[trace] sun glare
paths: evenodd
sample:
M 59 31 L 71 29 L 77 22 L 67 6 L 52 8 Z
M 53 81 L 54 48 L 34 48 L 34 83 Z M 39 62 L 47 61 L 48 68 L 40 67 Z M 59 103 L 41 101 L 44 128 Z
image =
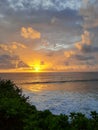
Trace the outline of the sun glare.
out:
M 35 71 L 36 72 L 40 72 L 40 66 L 36 66 L 34 67 Z
M 42 72 L 43 68 L 42 64 L 41 66 L 40 63 L 36 62 L 34 63 L 29 65 L 30 67 L 31 72 Z

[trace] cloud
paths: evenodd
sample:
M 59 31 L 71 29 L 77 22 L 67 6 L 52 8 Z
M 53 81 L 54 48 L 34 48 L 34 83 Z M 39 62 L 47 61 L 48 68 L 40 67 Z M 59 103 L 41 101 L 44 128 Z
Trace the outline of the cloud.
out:
M 86 30 L 84 30 L 84 32 L 81 36 L 81 41 L 78 43 L 76 44 L 83 44 L 90 45 L 91 43 L 91 38 L 94 36 L 90 34 L 91 33 Z M 78 49 L 78 45 L 76 45 L 77 47 Z
M 8 6 L 10 8 L 14 10 L 14 11 L 18 11 L 19 9 L 19 11 L 26 10 L 29 8 L 32 9 L 32 8 L 36 10 L 40 9 L 49 10 L 54 10 L 52 9 L 59 10 L 64 10 L 66 8 L 77 9 L 79 8 L 81 4 L 81 0 L 73 0 L 75 1 L 71 0 L 70 1 L 66 0 L 59 0 L 61 1 L 55 0 L 56 1 L 50 0 L 45 1 L 47 0 L 28 0 L 30 1 L 26 0 L 25 1 L 23 0 L 16 0 L 18 1 L 14 0 L 4 0 L 2 1 L 4 2 L 0 1 L 1 5 L 5 6 L 6 7 Z M 7 6 L 6 5 L 7 3 Z
M 92 46 L 91 45 L 83 44 L 76 44 L 76 47 L 81 51 L 87 53 L 92 51 Z
M 88 53 L 94 53 L 98 52 L 98 46 L 94 46 L 85 44 L 77 44 L 76 46 L 81 52 Z
M 69 0 L 71 1 L 65 0 L 9 0 L 1 0 L 0 3 L 0 43 L 4 43 L 0 45 L 0 52 L 1 58 L 0 63 L 2 67 L 9 68 L 17 68 L 22 66 L 26 67 L 26 63 L 30 65 L 34 64 L 37 60 L 41 66 L 48 66 L 44 69 L 57 70 L 74 70 L 88 69 L 90 65 L 97 66 L 98 62 L 98 35 L 97 37 L 98 31 L 98 0 Z M 19 34 L 21 29 L 21 35 Z M 14 57 L 18 55 L 18 58 Z M 33 44 L 31 43 L 33 39 Z M 83 5 L 80 4 L 83 2 Z
M 87 68 L 87 66 L 89 66 L 88 68 L 93 65 L 94 67 L 96 63 L 95 61 L 97 61 L 96 54 L 98 57 L 98 45 L 96 45 L 95 40 L 95 36 L 93 32 L 88 30 L 84 30 L 83 34 L 81 35 L 81 39 L 80 41 L 75 43 L 73 48 L 70 49 L 65 51 L 64 54 L 66 58 L 65 64 L 66 62 L 68 66 L 70 61 L 71 65 L 79 66 L 78 69 L 79 67 L 82 68 L 82 66 L 86 66 L 84 68 L 88 69 Z
M 41 36 L 40 32 L 37 31 L 30 27 L 27 28 L 23 27 L 21 29 L 21 36 L 27 39 L 34 39 L 32 40 L 36 39 L 40 39 L 41 37 Z
M 76 54 L 76 52 L 72 50 L 68 51 L 65 51 L 64 54 L 66 58 L 69 58 Z
M 55 0 L 57 1 L 49 0 L 48 1 L 42 0 L 42 3 L 41 0 L 37 1 L 37 0 L 28 1 L 28 0 L 23 1 L 21 0 L 13 1 L 15 0 L 9 0 L 11 1 L 7 1 L 1 2 L 2 7 L 0 9 L 1 14 L 4 15 L 4 18 L 0 19 L 3 22 L 0 22 L 0 28 L 1 26 L 0 33 L 0 41 L 4 43 L 7 42 L 17 41 L 18 42 L 23 42 L 23 40 L 24 40 L 24 43 L 28 43 L 31 41 L 29 39 L 33 39 L 33 36 L 29 35 L 28 32 L 28 28 L 25 27 L 31 27 L 34 30 L 38 30 L 38 32 L 48 40 L 49 40 L 50 44 L 54 44 L 58 42 L 58 40 L 61 44 L 63 49 L 63 45 L 62 44 L 68 44 L 72 43 L 73 38 L 76 39 L 78 34 L 78 38 L 81 33 L 81 22 L 82 18 L 83 17 L 79 16 L 77 9 L 73 9 L 76 7 L 76 3 L 80 3 L 80 1 L 76 0 L 75 1 L 71 0 L 70 2 L 66 0 L 65 1 L 61 0 L 62 1 Z M 20 34 L 19 32 L 21 27 L 24 27 L 24 32 L 22 37 L 18 35 Z M 49 3 L 53 3 L 53 8 L 51 7 Z M 48 7 L 50 8 L 46 9 L 45 8 L 45 4 L 47 8 Z M 43 8 L 42 4 L 43 2 L 44 6 Z M 56 7 L 59 9 L 54 9 Z M 25 38 L 28 40 L 23 39 L 23 38 Z M 64 8 L 61 6 L 65 6 Z M 70 7 L 71 5 L 71 9 Z
M 14 68 L 27 67 L 27 65 L 22 61 L 21 60 L 19 57 L 20 56 L 15 55 L 11 56 L 12 55 L 8 55 L 4 54 L 6 55 L 0 55 L 0 69 L 10 69 Z
M 44 61 L 40 61 L 40 65 L 45 65 L 45 62 Z
M 84 19 L 84 22 L 83 27 L 86 29 L 97 27 L 98 27 L 98 1 L 96 0 L 92 1 L 88 0 L 84 1 L 86 0 L 83 0 L 83 5 L 80 9 L 80 15 L 82 15 Z
M 16 50 L 21 49 L 19 48 L 24 49 L 27 47 L 24 45 L 25 44 L 14 42 L 11 43 L 1 44 L 0 45 L 0 51 L 9 52 L 10 53 L 14 53 L 15 51 Z
M 90 32 L 86 31 L 84 31 L 84 32 L 81 36 L 81 41 L 76 43 L 75 46 L 78 50 L 82 51 L 82 50 L 86 52 L 87 51 L 88 52 L 91 48 L 91 39 Z
M 89 0 L 83 0 L 83 4 L 80 9 L 79 13 L 83 18 L 83 23 L 82 25 L 84 32 L 81 36 L 81 41 L 75 44 L 76 48 L 82 52 L 93 53 L 97 53 L 98 51 L 98 47 L 97 43 L 98 39 L 96 34 L 98 33 L 98 28 L 97 30 L 98 26 L 98 1 L 96 0 L 93 1 Z
M 82 61 L 93 60 L 96 58 L 93 56 L 88 56 L 76 54 L 74 57 L 78 60 Z
M 17 68 L 21 68 L 22 66 L 22 68 L 29 67 L 26 63 L 21 60 L 20 60 L 17 65 Z
M 86 31 L 83 32 L 85 33 L 81 35 L 81 41 L 76 43 L 75 42 L 75 47 L 82 52 L 89 53 L 93 53 L 91 52 L 95 53 L 98 52 L 98 46 L 94 45 L 94 42 L 95 38 L 93 34 L 93 33 Z

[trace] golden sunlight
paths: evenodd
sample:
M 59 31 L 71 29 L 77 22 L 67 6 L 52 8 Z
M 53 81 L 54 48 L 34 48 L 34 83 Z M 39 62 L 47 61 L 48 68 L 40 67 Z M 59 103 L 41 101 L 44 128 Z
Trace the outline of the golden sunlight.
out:
M 41 70 L 40 66 L 34 66 L 34 71 L 36 72 L 40 72 Z
M 29 62 L 30 71 L 33 72 L 42 72 L 46 71 L 48 67 L 50 67 L 48 63 L 42 64 L 44 63 L 39 60 L 35 61 L 37 60 L 33 61 L 30 63 Z

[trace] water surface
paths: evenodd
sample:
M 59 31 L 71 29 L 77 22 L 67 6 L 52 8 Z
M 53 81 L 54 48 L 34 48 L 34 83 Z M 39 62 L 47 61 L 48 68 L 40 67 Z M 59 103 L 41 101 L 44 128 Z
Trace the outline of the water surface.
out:
M 61 114 L 59 113 L 68 114 L 71 112 L 82 112 L 86 114 L 87 115 L 92 111 L 96 110 L 98 113 L 98 73 L 93 72 L 83 73 L 85 72 L 81 73 L 2 73 L 1 72 L 0 77 L 6 79 L 10 79 L 14 81 L 19 87 L 22 87 L 23 91 L 23 92 L 25 95 L 30 97 L 29 100 L 30 103 L 36 106 L 38 110 L 43 110 L 48 109 L 55 114 Z

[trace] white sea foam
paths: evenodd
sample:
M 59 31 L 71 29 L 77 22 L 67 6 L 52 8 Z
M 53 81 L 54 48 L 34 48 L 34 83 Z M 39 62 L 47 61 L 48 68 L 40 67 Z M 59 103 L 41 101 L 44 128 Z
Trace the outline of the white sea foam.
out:
M 25 96 L 29 95 L 31 104 L 36 106 L 38 110 L 44 110 L 49 109 L 52 113 L 57 114 L 61 114 L 59 113 L 66 114 L 70 114 L 70 112 L 81 112 L 87 115 L 87 117 L 90 113 L 90 111 L 95 111 L 95 109 L 98 113 L 98 96 L 97 99 L 95 98 L 93 94 L 82 94 L 75 92 L 77 93 L 69 92 L 65 92 L 63 93 L 59 91 L 47 91 L 49 92 L 45 91 L 40 93 L 32 93 L 25 91 L 27 92 L 23 92 L 27 95 Z

